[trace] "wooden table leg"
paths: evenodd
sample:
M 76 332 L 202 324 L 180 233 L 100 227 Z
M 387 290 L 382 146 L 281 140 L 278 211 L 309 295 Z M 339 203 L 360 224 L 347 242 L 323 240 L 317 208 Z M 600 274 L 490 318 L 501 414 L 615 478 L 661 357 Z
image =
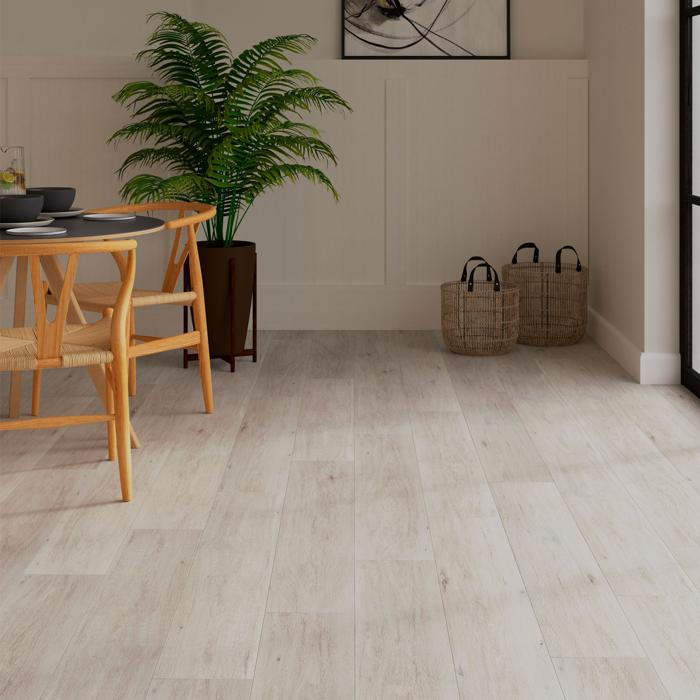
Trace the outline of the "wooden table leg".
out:
M 63 285 L 64 274 L 56 256 L 42 256 L 41 263 L 52 293 L 58 298 Z M 103 365 L 87 367 L 96 390 L 106 407 L 107 400 L 105 393 L 105 369 Z M 71 295 L 67 319 L 69 323 L 85 324 L 87 321 L 73 293 Z M 132 448 L 140 448 L 140 442 L 132 424 L 131 429 Z
M 14 313 L 14 327 L 24 327 L 26 320 L 27 277 L 28 269 L 28 258 L 21 257 L 17 259 L 15 286 Z M 14 419 L 18 418 L 21 412 L 21 395 L 22 373 L 18 371 L 11 373 L 10 395 L 9 408 L 9 418 Z

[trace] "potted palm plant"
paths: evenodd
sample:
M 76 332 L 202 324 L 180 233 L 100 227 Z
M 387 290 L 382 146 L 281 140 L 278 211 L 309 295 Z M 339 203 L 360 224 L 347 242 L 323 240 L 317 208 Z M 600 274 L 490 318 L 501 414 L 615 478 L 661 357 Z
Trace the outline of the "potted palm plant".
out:
M 143 202 L 173 199 L 209 203 L 217 206 L 217 215 L 204 227 L 205 239 L 198 244 L 203 274 L 211 355 L 216 357 L 242 354 L 248 328 L 254 283 L 255 243 L 236 238 L 253 203 L 268 190 L 303 179 L 322 185 L 338 200 L 338 193 L 322 167 L 337 163 L 333 148 L 322 140 L 319 130 L 302 119 L 306 113 L 351 109 L 338 93 L 321 85 L 316 77 L 306 70 L 292 67 L 291 57 L 306 53 L 316 41 L 308 35 L 286 35 L 265 40 L 236 56 L 221 32 L 205 23 L 189 21 L 175 13 L 159 12 L 149 16 L 159 24 L 136 59 L 151 68 L 156 81 L 128 82 L 113 98 L 131 112 L 131 122 L 112 135 L 110 142 L 131 141 L 140 147 L 128 156 L 118 172 L 121 178 L 134 167 L 140 171 L 123 184 L 121 195 L 126 201 Z M 235 327 L 231 337 L 228 286 L 231 257 L 235 260 Z M 143 172 L 154 167 L 165 168 L 165 175 Z

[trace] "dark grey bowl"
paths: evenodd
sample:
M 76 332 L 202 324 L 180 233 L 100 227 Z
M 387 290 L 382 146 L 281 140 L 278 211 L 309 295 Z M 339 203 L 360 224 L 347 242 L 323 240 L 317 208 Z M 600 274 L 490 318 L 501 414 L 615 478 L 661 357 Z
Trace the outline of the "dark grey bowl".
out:
M 36 187 L 27 189 L 27 194 L 34 195 L 43 195 L 44 199 L 44 204 L 43 211 L 48 212 L 62 212 L 69 211 L 75 199 L 76 192 L 75 188 L 69 187 Z
M 45 198 L 41 195 L 0 195 L 0 222 L 5 223 L 15 223 L 35 221 L 41 213 Z

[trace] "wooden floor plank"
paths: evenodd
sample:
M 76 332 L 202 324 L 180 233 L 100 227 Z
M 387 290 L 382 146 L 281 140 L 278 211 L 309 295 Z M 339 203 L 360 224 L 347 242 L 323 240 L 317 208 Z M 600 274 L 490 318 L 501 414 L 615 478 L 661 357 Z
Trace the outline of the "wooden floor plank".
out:
M 265 621 L 251 698 L 258 700 L 351 700 L 355 697 L 354 688 L 354 622 L 352 613 L 301 614 L 297 613 L 267 613 Z
M 601 657 L 642 656 L 643 652 L 617 601 L 555 486 L 548 484 L 509 484 L 494 484 L 494 495 L 528 592 L 550 653 L 556 657 Z
M 234 375 L 218 360 L 214 367 L 217 413 L 203 414 L 198 372 L 181 370 L 179 352 L 139 362 L 139 393 L 131 401 L 134 422 L 144 444 L 134 454 L 135 501 L 120 503 L 116 465 L 106 462 L 103 427 L 0 437 L 0 697 L 25 698 L 215 698 L 452 698 L 634 698 L 695 697 L 700 678 L 697 654 L 700 623 L 700 402 L 679 388 L 639 387 L 591 341 L 570 348 L 519 348 L 505 357 L 472 358 L 448 354 L 434 332 L 319 332 L 261 333 L 259 363 L 241 361 Z M 84 371 L 46 372 L 44 400 L 47 411 L 95 409 L 94 390 Z
M 461 403 L 466 421 L 488 480 L 492 482 L 509 481 L 551 481 L 552 477 L 550 472 L 528 433 L 510 398 L 503 392 L 479 392 Z
M 612 589 L 618 595 L 683 595 L 697 590 L 623 486 L 606 468 L 598 474 L 597 488 L 593 487 L 591 476 L 580 478 L 581 488 L 572 487 L 570 479 L 564 498 L 576 522 Z M 588 468 L 589 473 L 596 468 Z
M 434 562 L 403 561 L 399 562 L 358 562 L 356 572 L 356 697 L 370 700 L 399 697 L 455 699 L 459 697 Z
M 655 458 L 617 464 L 613 465 L 613 470 L 637 504 L 655 531 L 665 544 L 673 556 L 698 589 L 700 589 L 700 517 L 700 496 L 669 462 L 662 458 Z
M 397 349 L 405 392 L 411 408 L 418 411 L 459 411 L 459 404 L 448 372 L 437 347 L 437 342 L 432 333 L 424 332 L 402 332 L 397 334 Z
M 408 436 L 389 436 L 357 435 L 355 443 L 356 465 L 355 469 L 356 557 L 361 560 L 433 560 L 432 551 L 419 470 L 412 439 Z
M 69 647 L 48 687 L 45 697 L 51 700 L 126 698 L 143 697 L 147 691 L 193 559 L 200 533 L 183 531 L 142 531 L 133 532 L 114 568 L 106 578 L 98 599 L 88 614 L 86 622 Z
M 354 489 L 354 472 L 352 462 L 294 462 L 291 467 L 270 587 L 267 610 L 271 612 L 302 612 L 315 613 L 338 612 L 352 613 L 354 602 L 354 515 L 353 511 Z
M 362 332 L 352 335 L 352 349 L 354 364 L 353 378 L 354 420 L 354 433 L 369 433 L 378 435 L 395 434 L 411 434 L 410 409 L 404 386 L 398 355 L 395 334 Z
M 166 643 L 156 671 L 157 678 L 222 679 L 252 679 L 268 591 L 281 514 L 283 494 L 272 495 L 228 491 L 221 493 L 214 505 L 208 525 L 203 533 L 197 555 L 172 622 Z
M 353 446 L 352 442 L 353 432 L 353 391 L 352 380 L 346 379 L 307 379 L 304 386 L 293 458 L 300 461 L 353 460 Z
M 555 659 L 555 665 L 559 679 L 565 692 L 567 700 L 601 700 L 605 698 L 617 700 L 668 700 L 669 696 L 650 662 L 645 658 L 585 659 Z
M 4 700 L 28 700 L 41 697 L 45 687 L 74 635 L 81 627 L 86 614 L 100 589 L 101 581 L 98 577 L 31 576 L 24 578 L 14 587 L 6 591 L 0 600 L 0 697 Z
M 173 448 L 160 472 L 157 485 L 146 494 L 134 524 L 136 529 L 165 529 L 202 530 L 205 526 L 233 448 L 235 435 L 214 430 L 205 421 L 194 421 L 184 430 L 185 442 Z
M 562 398 L 545 396 L 545 398 L 513 399 L 513 404 L 535 445 L 552 473 L 556 478 L 556 471 L 566 466 L 603 464 L 604 460 L 594 443 L 585 432 L 579 420 Z
M 209 680 L 165 679 L 154 679 L 147 695 L 147 700 L 249 700 L 252 684 L 251 680 Z
M 563 698 L 541 632 L 500 520 L 497 516 L 464 518 L 463 513 L 463 500 L 455 490 L 449 489 L 425 494 L 437 566 L 461 697 L 487 699 Z
M 654 667 L 670 696 L 679 700 L 689 700 L 697 698 L 700 685 L 700 655 L 697 650 L 700 646 L 700 594 L 681 597 L 664 596 L 660 597 L 621 597 L 622 604 Z

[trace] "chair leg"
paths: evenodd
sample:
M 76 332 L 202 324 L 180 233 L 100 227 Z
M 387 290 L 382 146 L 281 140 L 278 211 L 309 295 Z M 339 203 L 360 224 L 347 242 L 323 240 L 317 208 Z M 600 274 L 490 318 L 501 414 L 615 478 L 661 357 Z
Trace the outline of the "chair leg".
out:
M 200 377 L 206 413 L 214 413 L 214 403 L 207 326 L 202 275 L 195 243 L 190 251 L 190 275 L 192 288 L 196 295 L 193 305 L 196 329 L 200 332 L 200 342 L 198 346 L 198 353 Z
M 132 358 L 129 361 L 129 396 L 136 396 L 137 388 L 136 359 Z M 136 344 L 133 338 L 136 334 L 135 313 L 132 307 L 130 314 L 130 345 Z
M 42 380 L 42 369 L 38 369 L 33 371 L 32 396 L 31 415 L 35 417 L 40 415 Z
M 122 498 L 124 502 L 132 501 L 132 478 L 131 445 L 128 382 L 128 357 L 115 352 L 112 369 L 115 399 L 115 426 Z
M 213 414 L 215 409 L 214 404 L 212 380 L 210 355 L 206 322 L 206 317 L 203 302 L 199 304 L 200 296 L 198 292 L 198 296 L 194 303 L 194 307 L 197 328 L 200 332 L 200 342 L 198 346 L 198 351 L 200 378 L 206 413 Z
M 108 414 L 115 415 L 115 407 L 114 390 L 113 375 L 111 366 L 105 366 L 105 385 L 106 408 Z M 108 459 L 111 461 L 117 461 L 117 440 L 115 418 L 107 423 L 108 439 Z

